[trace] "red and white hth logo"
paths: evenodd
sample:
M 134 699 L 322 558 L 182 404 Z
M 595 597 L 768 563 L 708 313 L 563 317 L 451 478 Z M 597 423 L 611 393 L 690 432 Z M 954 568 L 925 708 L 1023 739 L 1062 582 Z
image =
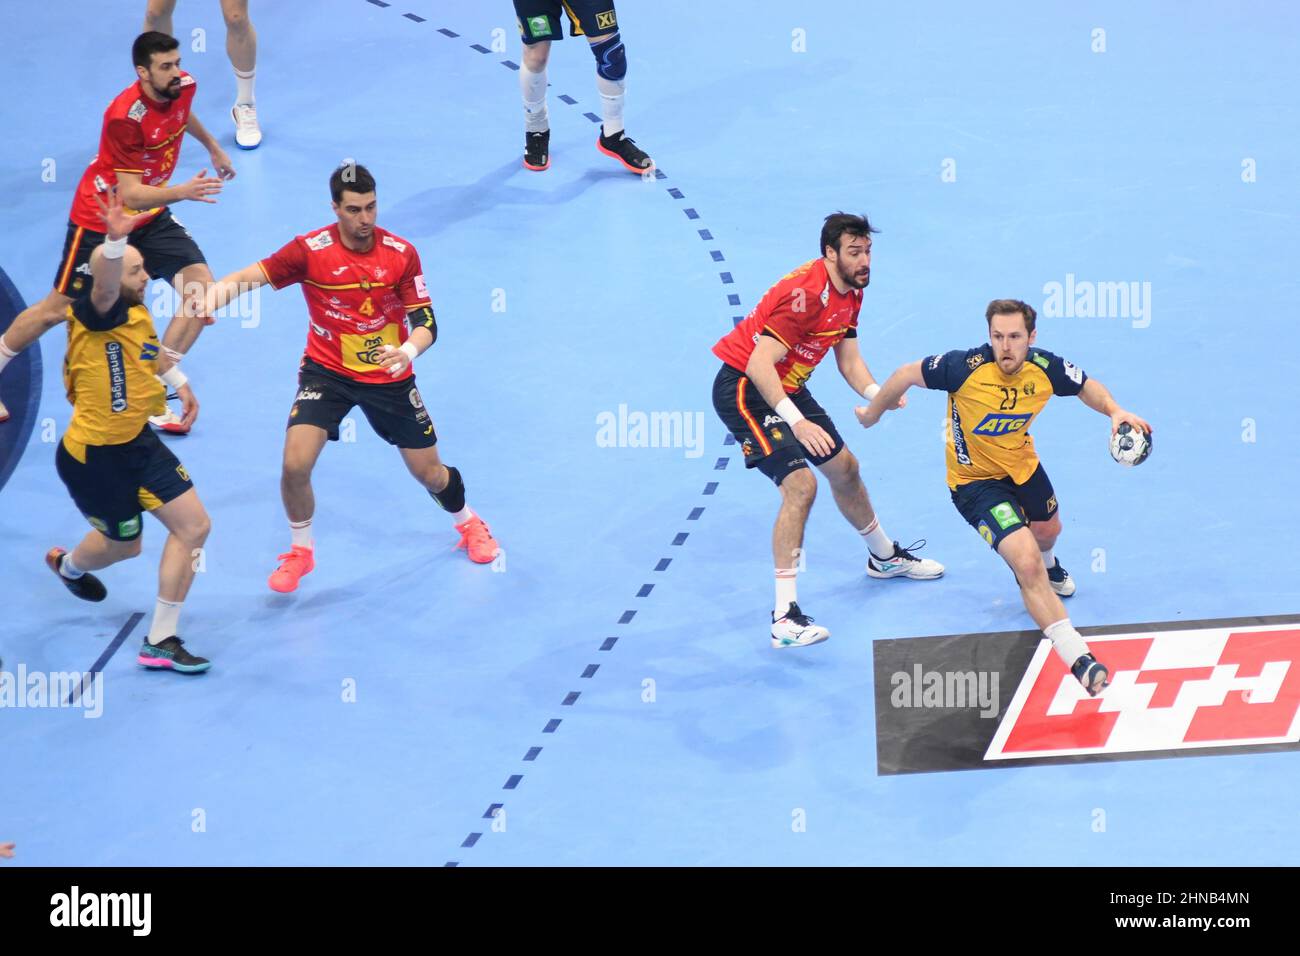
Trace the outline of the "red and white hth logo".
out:
M 1239 746 L 1300 741 L 1300 628 L 1276 627 L 1214 628 L 1089 638 L 1090 649 L 1111 670 L 1111 685 L 1098 698 L 1089 697 L 1046 640 L 1040 644 L 985 755 L 986 760 Z

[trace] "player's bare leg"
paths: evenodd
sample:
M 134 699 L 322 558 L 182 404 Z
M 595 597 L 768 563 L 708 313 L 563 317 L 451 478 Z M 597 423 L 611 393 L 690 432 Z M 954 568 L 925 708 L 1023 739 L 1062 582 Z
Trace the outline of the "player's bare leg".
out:
M 200 673 L 210 668 L 210 662 L 187 651 L 178 635 L 180 613 L 196 572 L 203 560 L 202 551 L 210 529 L 210 520 L 195 490 L 191 488 L 181 495 L 157 508 L 152 512 L 168 530 L 159 567 L 159 583 L 154 615 L 138 657 L 138 663 L 149 668 L 174 670 L 183 673 Z
M 311 528 L 315 505 L 311 476 L 318 458 L 328 439 L 328 431 L 315 425 L 292 425 L 286 430 L 281 479 L 281 494 L 291 533 L 291 550 L 278 556 L 280 563 L 267 582 L 273 591 L 284 593 L 296 590 L 300 578 L 314 569 L 314 545 Z
M 258 124 L 254 91 L 257 43 L 256 31 L 248 16 L 248 0 L 220 0 L 226 27 L 226 50 L 236 77 L 237 93 L 232 115 L 236 128 L 235 140 L 238 146 L 244 149 L 256 149 L 262 139 L 262 133 Z
M 215 280 L 207 263 L 193 263 L 180 271 L 172 280 L 179 299 L 178 310 L 162 336 L 162 344 L 176 362 L 192 348 L 204 326 L 213 320 L 206 314 L 205 299 L 208 288 Z M 197 415 L 197 404 L 183 408 L 183 414 L 179 415 L 169 409 L 161 415 L 150 417 L 150 425 L 170 433 L 185 434 L 189 432 Z
M 1055 557 L 1053 549 L 1062 527 L 1058 512 L 1046 521 L 1031 522 L 1030 528 L 1039 548 L 1049 581 L 1056 594 L 1062 597 L 1068 597 L 1074 594 L 1076 590 L 1075 582 Z
M 818 466 L 830 483 L 837 506 L 842 514 L 862 536 L 869 549 L 868 575 L 879 578 L 906 577 L 921 580 L 936 579 L 944 574 L 944 567 L 936 561 L 916 557 L 911 550 L 904 549 L 884 531 L 872 507 L 866 487 L 861 478 L 859 462 L 848 448 L 843 448 L 828 461 Z
M 523 46 L 520 76 L 520 87 L 524 106 L 526 131 L 524 164 L 529 170 L 540 171 L 547 169 L 549 165 L 549 118 L 546 97 L 547 83 L 546 70 L 552 41 L 543 40 Z
M 625 48 L 619 33 L 615 32 L 588 37 L 591 51 L 597 62 L 597 86 L 602 102 L 602 124 L 596 147 L 600 152 L 617 160 L 630 172 L 645 174 L 653 168 L 653 160 L 630 139 L 626 137 L 624 130 L 624 108 L 627 64 Z
M 498 555 L 500 548 L 482 519 L 468 506 L 465 496 L 465 486 L 458 470 L 444 465 L 440 459 L 436 446 L 418 449 L 402 448 L 399 451 L 409 471 L 426 489 L 442 509 L 450 513 L 455 529 L 462 535 L 457 547 L 465 547 L 471 560 L 477 563 L 490 563 Z
M 801 611 L 797 602 L 797 574 L 807 520 L 817 493 L 816 475 L 807 468 L 799 468 L 786 475 L 779 486 L 781 504 L 773 530 L 772 549 L 775 572 L 776 594 L 772 616 L 771 639 L 773 648 L 811 645 L 825 640 L 831 635 L 828 629 L 815 623 Z
M 70 553 L 59 547 L 52 548 L 46 555 L 46 563 L 57 575 L 70 592 L 80 599 L 95 602 L 102 601 L 108 592 L 102 583 L 92 572 L 138 556 L 141 552 L 142 542 L 139 536 L 129 541 L 118 541 L 108 537 L 97 530 L 92 530 L 85 535 L 82 540 Z
M 1085 641 L 1071 623 L 1059 598 L 1051 586 L 1036 537 L 1022 526 L 1002 539 L 998 546 L 998 552 L 1011 568 L 1019 583 L 1025 607 L 1037 625 L 1052 643 L 1057 653 L 1092 696 L 1096 696 L 1108 683 L 1109 671 L 1094 659 Z

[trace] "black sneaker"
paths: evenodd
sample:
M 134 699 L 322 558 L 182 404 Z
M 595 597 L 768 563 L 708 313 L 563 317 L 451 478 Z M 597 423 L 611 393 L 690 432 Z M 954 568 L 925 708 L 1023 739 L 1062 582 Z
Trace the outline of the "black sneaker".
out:
M 641 174 L 654 167 L 653 160 L 621 131 L 614 137 L 605 137 L 602 125 L 597 144 L 598 151 L 618 160 L 631 172 Z
M 1055 559 L 1053 567 L 1047 570 L 1049 581 L 1056 594 L 1062 597 L 1072 596 L 1076 590 L 1075 583 L 1068 573 L 1060 564 L 1059 559 Z
M 55 547 L 48 552 L 45 559 L 47 565 L 74 596 L 90 602 L 102 602 L 107 594 L 106 588 L 94 574 L 86 573 L 75 579 L 67 578 L 61 574 L 60 569 L 67 553 L 64 549 Z
M 1078 679 L 1090 696 L 1096 696 L 1109 685 L 1109 671 L 1104 665 L 1100 663 L 1090 653 L 1082 656 L 1075 662 L 1071 669 L 1073 675 Z
M 543 171 L 549 167 L 549 139 L 550 133 L 549 129 L 541 132 L 526 132 L 526 141 L 524 159 L 524 166 L 528 169 L 535 171 Z
M 176 636 L 170 636 L 157 645 L 151 645 L 146 638 L 141 647 L 137 661 L 142 666 L 153 669 L 170 669 L 182 673 L 200 673 L 209 669 L 211 665 L 208 660 L 191 654 L 184 649 L 182 640 Z

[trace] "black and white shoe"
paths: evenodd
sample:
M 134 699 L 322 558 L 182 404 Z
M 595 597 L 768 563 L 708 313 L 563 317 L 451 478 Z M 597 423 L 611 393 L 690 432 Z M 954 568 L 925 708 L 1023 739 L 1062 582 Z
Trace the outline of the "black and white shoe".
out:
M 828 628 L 813 624 L 813 619 L 803 614 L 797 603 L 791 603 L 783 616 L 777 619 L 774 611 L 771 632 L 772 648 L 782 648 L 794 646 L 807 646 L 822 642 L 829 638 L 830 634 Z
M 523 163 L 526 168 L 535 171 L 543 171 L 549 167 L 549 139 L 550 133 L 549 129 L 541 132 L 526 132 L 525 151 Z
M 1068 573 L 1060 564 L 1059 559 L 1055 559 L 1053 568 L 1047 569 L 1047 575 L 1052 588 L 1056 594 L 1062 597 L 1068 597 L 1074 594 L 1076 590 L 1075 583 Z
M 621 131 L 614 137 L 606 137 L 602 127 L 596 146 L 600 152 L 617 160 L 630 172 L 643 174 L 654 167 L 653 159 Z
M 1095 697 L 1109 685 L 1109 670 L 1089 653 L 1082 656 L 1075 662 L 1071 669 L 1072 673 L 1080 682 L 1089 695 Z
M 904 550 L 895 540 L 893 555 L 886 559 L 879 558 L 872 553 L 866 568 L 867 574 L 875 578 L 890 578 L 903 576 L 919 580 L 930 580 L 942 576 L 945 570 L 943 565 L 930 559 L 919 558 L 911 552 L 925 546 L 924 538 Z

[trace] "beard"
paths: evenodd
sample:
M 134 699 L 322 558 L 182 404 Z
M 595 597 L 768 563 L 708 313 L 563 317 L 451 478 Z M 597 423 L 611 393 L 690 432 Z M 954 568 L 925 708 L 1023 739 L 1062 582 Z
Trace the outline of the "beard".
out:
M 159 87 L 151 81 L 150 85 L 157 96 L 173 101 L 178 99 L 181 94 L 181 86 L 179 78 L 162 88 Z
M 851 288 L 858 289 L 862 289 L 868 286 L 870 281 L 870 269 L 868 268 L 864 277 L 860 281 L 853 272 L 846 273 L 843 268 L 837 264 L 837 270 L 842 281 Z

